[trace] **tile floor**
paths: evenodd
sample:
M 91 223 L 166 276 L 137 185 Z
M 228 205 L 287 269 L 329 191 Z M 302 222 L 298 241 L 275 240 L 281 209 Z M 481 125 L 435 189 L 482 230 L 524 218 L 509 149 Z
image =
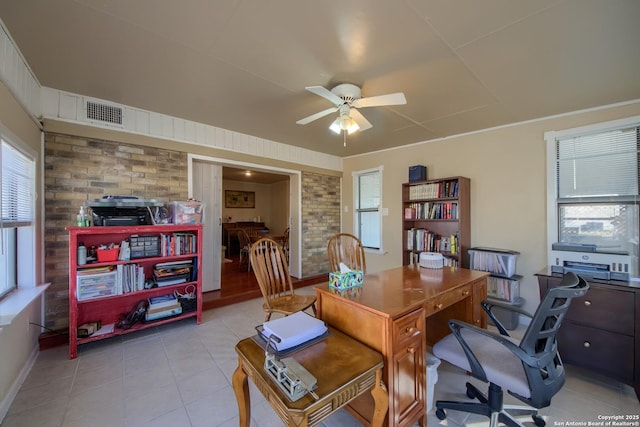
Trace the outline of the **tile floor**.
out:
M 1 427 L 56 427 L 88 426 L 92 427 L 183 426 L 238 426 L 238 412 L 230 378 L 237 365 L 234 348 L 238 340 L 255 334 L 254 326 L 263 322 L 261 299 L 257 299 L 225 307 L 204 311 L 201 326 L 190 319 L 131 334 L 81 346 L 78 359 L 69 360 L 67 346 L 42 351 L 2 423 Z M 541 411 L 549 427 L 558 426 L 567 421 L 582 422 L 597 421 L 600 415 L 640 414 L 640 406 L 631 387 L 567 366 L 568 376 L 566 386 L 553 398 L 552 406 Z M 438 380 L 435 386 L 435 399 L 464 399 L 464 384 L 470 377 L 448 364 L 443 363 L 437 368 Z M 257 390 L 251 384 L 252 427 L 282 426 L 281 422 Z M 432 411 L 428 415 L 428 426 L 488 426 L 487 418 L 450 411 L 447 419 L 440 422 Z M 360 426 L 346 411 L 342 410 L 323 422 L 324 426 Z M 302 288 L 301 293 L 312 293 L 312 287 Z M 524 418 L 528 425 L 534 426 L 530 418 Z

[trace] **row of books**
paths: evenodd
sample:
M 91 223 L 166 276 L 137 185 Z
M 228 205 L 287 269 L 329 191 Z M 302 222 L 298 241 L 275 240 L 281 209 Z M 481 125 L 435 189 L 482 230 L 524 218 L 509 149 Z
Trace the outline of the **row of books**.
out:
M 453 198 L 458 196 L 458 180 L 450 180 L 446 181 L 413 185 L 409 187 L 409 199 L 412 200 L 431 199 L 440 198 Z
M 413 228 L 405 231 L 406 249 L 416 252 L 437 252 L 445 254 L 457 254 L 458 248 L 458 238 L 456 235 L 444 236 L 431 232 L 427 229 Z
M 404 213 L 405 219 L 458 219 L 458 205 L 454 202 L 449 203 L 437 202 L 422 202 L 424 203 L 415 202 L 406 207 Z
M 118 264 L 116 267 L 117 274 L 116 279 L 118 294 L 127 293 L 138 291 L 145 289 L 145 275 L 143 265 L 133 264 Z
M 449 258 L 445 255 L 443 258 L 443 267 L 457 267 L 459 266 L 459 262 L 457 258 Z M 419 265 L 419 259 L 420 253 L 418 252 L 414 252 L 416 253 L 411 253 L 409 259 L 409 265 Z
M 180 255 L 193 254 L 197 252 L 197 238 L 195 234 L 191 233 L 178 233 L 166 234 L 162 233 L 160 236 L 160 252 L 161 256 L 175 256 Z

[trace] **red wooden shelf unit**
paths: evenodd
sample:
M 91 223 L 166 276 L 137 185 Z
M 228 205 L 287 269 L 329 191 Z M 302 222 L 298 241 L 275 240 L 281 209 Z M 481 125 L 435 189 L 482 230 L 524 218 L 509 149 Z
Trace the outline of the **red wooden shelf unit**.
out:
M 202 224 L 189 225 L 146 225 L 140 226 L 66 227 L 69 234 L 69 354 L 71 359 L 76 359 L 79 345 L 164 324 L 185 318 L 196 317 L 197 324 L 201 324 L 202 304 Z M 87 337 L 77 338 L 78 327 L 88 322 L 99 322 L 103 325 L 117 324 L 120 317 L 133 309 L 139 301 L 152 297 L 171 294 L 176 291 L 180 294 L 195 293 L 196 299 L 195 310 L 185 311 L 181 314 L 149 322 L 138 322 L 128 329 L 114 328 L 112 332 L 91 335 Z M 86 247 L 114 244 L 119 245 L 126 240 L 130 242 L 133 235 L 135 242 L 146 242 L 160 246 L 157 254 L 152 248 L 147 252 L 137 252 L 143 256 L 134 259 L 103 262 L 94 261 L 78 266 L 77 249 L 80 242 Z M 191 276 L 182 283 L 145 289 L 144 283 L 152 278 L 155 264 L 173 262 L 191 261 Z M 136 277 L 123 286 L 123 274 L 125 270 L 138 272 Z M 182 245 L 174 247 L 173 243 L 174 239 Z M 157 241 L 152 237 L 146 236 L 158 236 Z

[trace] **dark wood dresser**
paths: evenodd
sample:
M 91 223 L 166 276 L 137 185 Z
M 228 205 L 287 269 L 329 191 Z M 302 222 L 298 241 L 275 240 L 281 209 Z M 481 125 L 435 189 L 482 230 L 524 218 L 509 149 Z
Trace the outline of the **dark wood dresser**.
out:
M 573 301 L 557 336 L 560 355 L 564 362 L 586 368 L 633 386 L 640 401 L 640 282 L 609 281 L 596 279 L 587 279 L 590 288 L 585 297 Z M 541 297 L 548 288 L 558 286 L 563 276 L 558 273 L 552 273 L 549 268 L 537 273 Z

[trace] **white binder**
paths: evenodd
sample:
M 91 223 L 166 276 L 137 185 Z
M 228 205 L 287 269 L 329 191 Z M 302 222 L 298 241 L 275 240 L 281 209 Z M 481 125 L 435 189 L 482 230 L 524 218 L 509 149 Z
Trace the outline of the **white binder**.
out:
M 327 332 L 327 328 L 323 321 L 312 316 L 302 311 L 280 318 L 263 323 L 263 335 L 268 339 L 270 335 L 274 335 L 281 341 L 272 340 L 278 351 L 281 351 L 302 344 L 319 336 Z

